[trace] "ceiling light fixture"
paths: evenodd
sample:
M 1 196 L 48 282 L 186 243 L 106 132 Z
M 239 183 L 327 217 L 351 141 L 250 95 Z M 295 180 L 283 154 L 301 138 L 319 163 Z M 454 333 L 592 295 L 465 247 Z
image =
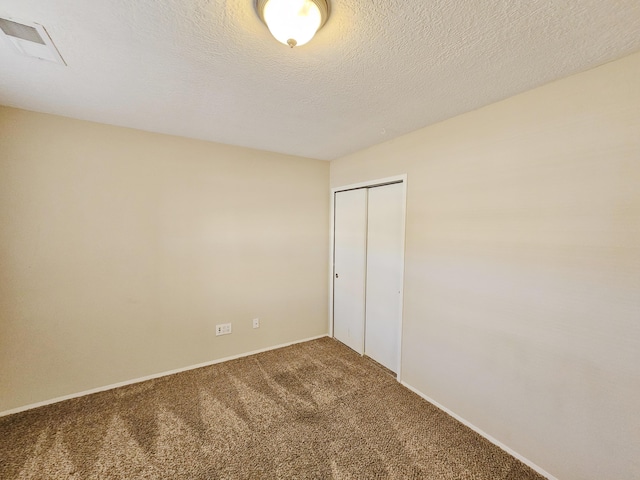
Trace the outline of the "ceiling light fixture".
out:
M 310 41 L 318 30 L 325 24 L 328 18 L 330 6 L 328 0 L 256 0 L 255 6 L 260 18 L 267 26 L 273 36 L 280 42 L 291 47 L 304 45 Z

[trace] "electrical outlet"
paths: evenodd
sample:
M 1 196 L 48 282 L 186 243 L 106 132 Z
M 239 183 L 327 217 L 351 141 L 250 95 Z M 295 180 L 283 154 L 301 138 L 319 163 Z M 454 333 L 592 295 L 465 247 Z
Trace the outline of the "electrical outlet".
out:
M 254 318 L 253 321 L 253 328 L 255 329 L 260 327 L 260 322 L 259 318 Z
M 231 334 L 232 332 L 231 323 L 226 323 L 228 324 L 220 324 L 216 325 L 216 336 Z

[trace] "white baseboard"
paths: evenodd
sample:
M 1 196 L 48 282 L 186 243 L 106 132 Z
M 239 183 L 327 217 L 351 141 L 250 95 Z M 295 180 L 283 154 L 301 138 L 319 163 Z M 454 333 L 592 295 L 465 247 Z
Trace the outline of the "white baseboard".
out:
M 226 357 L 194 365 L 150 375 L 88 390 L 67 395 L 23 406 L 0 412 L 0 417 L 17 413 L 67 400 L 84 396 L 142 382 L 153 379 L 212 365 L 260 353 L 314 340 L 328 336 L 328 334 L 321 335 L 282 344 L 264 348 L 257 350 Z
M 534 470 L 549 480 L 559 480 L 534 463 L 505 445 L 493 437 L 458 415 L 432 399 L 417 389 L 403 381 L 399 382 L 404 386 L 441 410 L 457 420 L 506 452 Z

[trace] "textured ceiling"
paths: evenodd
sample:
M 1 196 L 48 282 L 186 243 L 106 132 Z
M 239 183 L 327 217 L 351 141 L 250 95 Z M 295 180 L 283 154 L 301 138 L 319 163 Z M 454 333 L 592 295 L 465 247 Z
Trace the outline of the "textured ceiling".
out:
M 0 41 L 0 104 L 123 126 L 315 158 L 332 159 L 620 57 L 640 49 L 640 1 L 634 0 L 333 0 L 330 21 L 308 45 L 291 50 L 275 41 L 257 17 L 251 0 L 1 0 L 0 15 L 44 24 L 67 63 L 67 67 L 20 56 Z

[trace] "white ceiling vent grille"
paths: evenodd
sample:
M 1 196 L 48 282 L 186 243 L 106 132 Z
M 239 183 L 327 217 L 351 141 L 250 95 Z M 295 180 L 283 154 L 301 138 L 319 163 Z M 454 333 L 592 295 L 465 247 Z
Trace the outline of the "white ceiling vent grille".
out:
M 4 37 L 18 52 L 24 55 L 44 60 L 51 61 L 66 65 L 60 54 L 49 36 L 43 26 L 35 23 L 28 23 L 11 20 L 4 18 L 0 18 L 0 36 Z

